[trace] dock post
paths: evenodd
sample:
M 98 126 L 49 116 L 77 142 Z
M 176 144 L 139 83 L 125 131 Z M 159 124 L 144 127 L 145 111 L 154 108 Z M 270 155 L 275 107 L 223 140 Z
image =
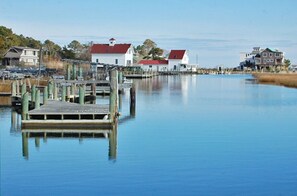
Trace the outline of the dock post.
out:
M 110 73 L 110 99 L 109 103 L 110 119 L 113 122 L 115 122 L 116 117 L 118 110 L 118 105 L 117 107 L 118 101 L 118 71 L 116 70 L 111 70 Z
M 29 97 L 28 92 L 25 92 L 23 96 L 22 97 L 22 120 L 28 120 L 29 103 Z
M 79 77 L 81 77 L 82 79 L 83 75 L 83 70 L 81 66 L 79 68 Z
M 79 104 L 83 105 L 84 103 L 85 94 L 84 96 L 84 90 L 83 86 L 80 86 L 79 89 Z
M 56 83 L 54 83 L 53 86 L 53 99 L 56 100 L 58 99 L 58 88 Z
M 24 82 L 21 87 L 21 96 L 23 96 L 26 92 L 26 84 Z
M 76 78 L 76 66 L 73 62 L 72 69 L 72 75 L 73 73 L 72 78 L 74 81 Z
M 17 97 L 20 93 L 20 89 L 19 82 L 20 81 L 16 80 L 16 95 Z
M 53 91 L 53 84 L 51 80 L 48 84 L 48 97 L 52 99 Z
M 134 117 L 135 117 L 135 111 L 136 99 L 135 86 L 133 83 L 132 86 L 130 89 L 130 115 Z
M 46 86 L 44 87 L 43 96 L 43 104 L 44 106 L 47 102 L 48 96 L 48 87 Z
M 62 95 L 61 100 L 64 101 L 66 100 L 66 87 L 64 84 L 62 87 L 62 93 L 61 97 Z
M 71 86 L 71 93 L 75 99 L 75 97 L 76 91 L 75 93 L 76 89 L 75 83 L 74 82 Z
M 67 80 L 70 80 L 71 78 L 71 69 L 69 63 L 67 66 Z
M 70 86 L 67 86 L 66 89 L 67 101 L 70 101 L 70 93 L 71 95 L 70 90 Z
M 33 85 L 31 91 L 31 101 L 34 102 L 35 102 L 35 99 L 36 87 L 37 86 Z
M 36 90 L 35 99 L 35 109 L 39 109 L 40 107 L 40 90 Z
M 92 83 L 91 86 L 92 95 L 96 96 L 96 84 L 94 83 Z
M 16 96 L 17 94 L 17 88 L 16 81 L 13 81 L 11 84 L 11 92 L 12 96 Z

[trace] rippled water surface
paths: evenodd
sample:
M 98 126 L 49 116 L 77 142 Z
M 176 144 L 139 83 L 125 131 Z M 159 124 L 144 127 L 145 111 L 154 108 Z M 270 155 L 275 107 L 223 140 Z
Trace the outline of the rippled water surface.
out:
M 224 76 L 197 76 L 162 76 L 144 80 L 135 80 L 137 96 L 136 111 L 130 110 L 129 103 L 129 91 L 120 97 L 121 117 L 116 134 L 105 138 L 53 137 L 36 137 L 24 138 L 20 128 L 20 117 L 9 108 L 0 108 L 1 164 L 1 195 L 297 195 L 297 90 L 284 87 L 254 84 L 248 80 L 251 76 L 232 75 Z M 108 97 L 102 98 L 98 97 L 97 103 L 108 103 Z

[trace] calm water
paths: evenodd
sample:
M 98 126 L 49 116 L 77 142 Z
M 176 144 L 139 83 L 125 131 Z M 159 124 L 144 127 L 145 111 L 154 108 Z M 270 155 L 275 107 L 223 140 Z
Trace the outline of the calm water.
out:
M 152 79 L 136 81 L 137 93 L 136 111 L 131 114 L 129 106 L 129 95 L 128 91 L 121 99 L 121 119 L 114 142 L 103 138 L 45 138 L 28 138 L 28 150 L 24 156 L 21 132 L 17 124 L 19 117 L 12 113 L 10 108 L 0 108 L 1 126 L 1 195 L 297 195 L 297 90 L 283 87 L 253 84 L 247 81 L 251 76 L 228 75 L 230 76 L 181 76 L 157 77 Z M 98 98 L 98 102 L 108 102 L 108 98 L 102 99 Z M 14 125 L 10 124 L 13 118 Z

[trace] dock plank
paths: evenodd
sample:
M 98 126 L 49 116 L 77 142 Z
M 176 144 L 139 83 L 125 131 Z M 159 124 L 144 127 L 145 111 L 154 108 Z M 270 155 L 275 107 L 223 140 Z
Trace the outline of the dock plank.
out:
M 72 103 L 60 101 L 52 100 L 48 100 L 47 104 L 46 104 L 42 106 L 38 109 L 36 109 L 29 111 L 29 115 L 40 115 L 38 114 L 44 115 L 51 114 L 49 115 L 60 114 L 83 114 L 81 115 L 88 114 L 109 114 L 109 105 L 103 105 L 87 104 L 81 105 L 76 103 Z

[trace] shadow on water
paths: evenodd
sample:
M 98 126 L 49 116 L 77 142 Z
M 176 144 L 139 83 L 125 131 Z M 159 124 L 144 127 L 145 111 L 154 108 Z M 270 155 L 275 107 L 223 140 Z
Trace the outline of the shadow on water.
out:
M 43 139 L 43 142 L 46 143 L 48 139 L 60 139 L 77 138 L 80 142 L 81 144 L 83 139 L 108 139 L 109 143 L 109 147 L 108 156 L 109 160 L 114 161 L 116 160 L 117 156 L 117 125 L 113 125 L 112 129 L 89 129 L 85 130 L 81 129 L 63 129 L 65 130 L 57 129 L 23 129 L 21 130 L 22 138 L 22 149 L 23 157 L 28 160 L 29 158 L 29 142 L 33 140 L 34 140 L 35 144 L 35 148 L 40 148 L 40 140 Z

